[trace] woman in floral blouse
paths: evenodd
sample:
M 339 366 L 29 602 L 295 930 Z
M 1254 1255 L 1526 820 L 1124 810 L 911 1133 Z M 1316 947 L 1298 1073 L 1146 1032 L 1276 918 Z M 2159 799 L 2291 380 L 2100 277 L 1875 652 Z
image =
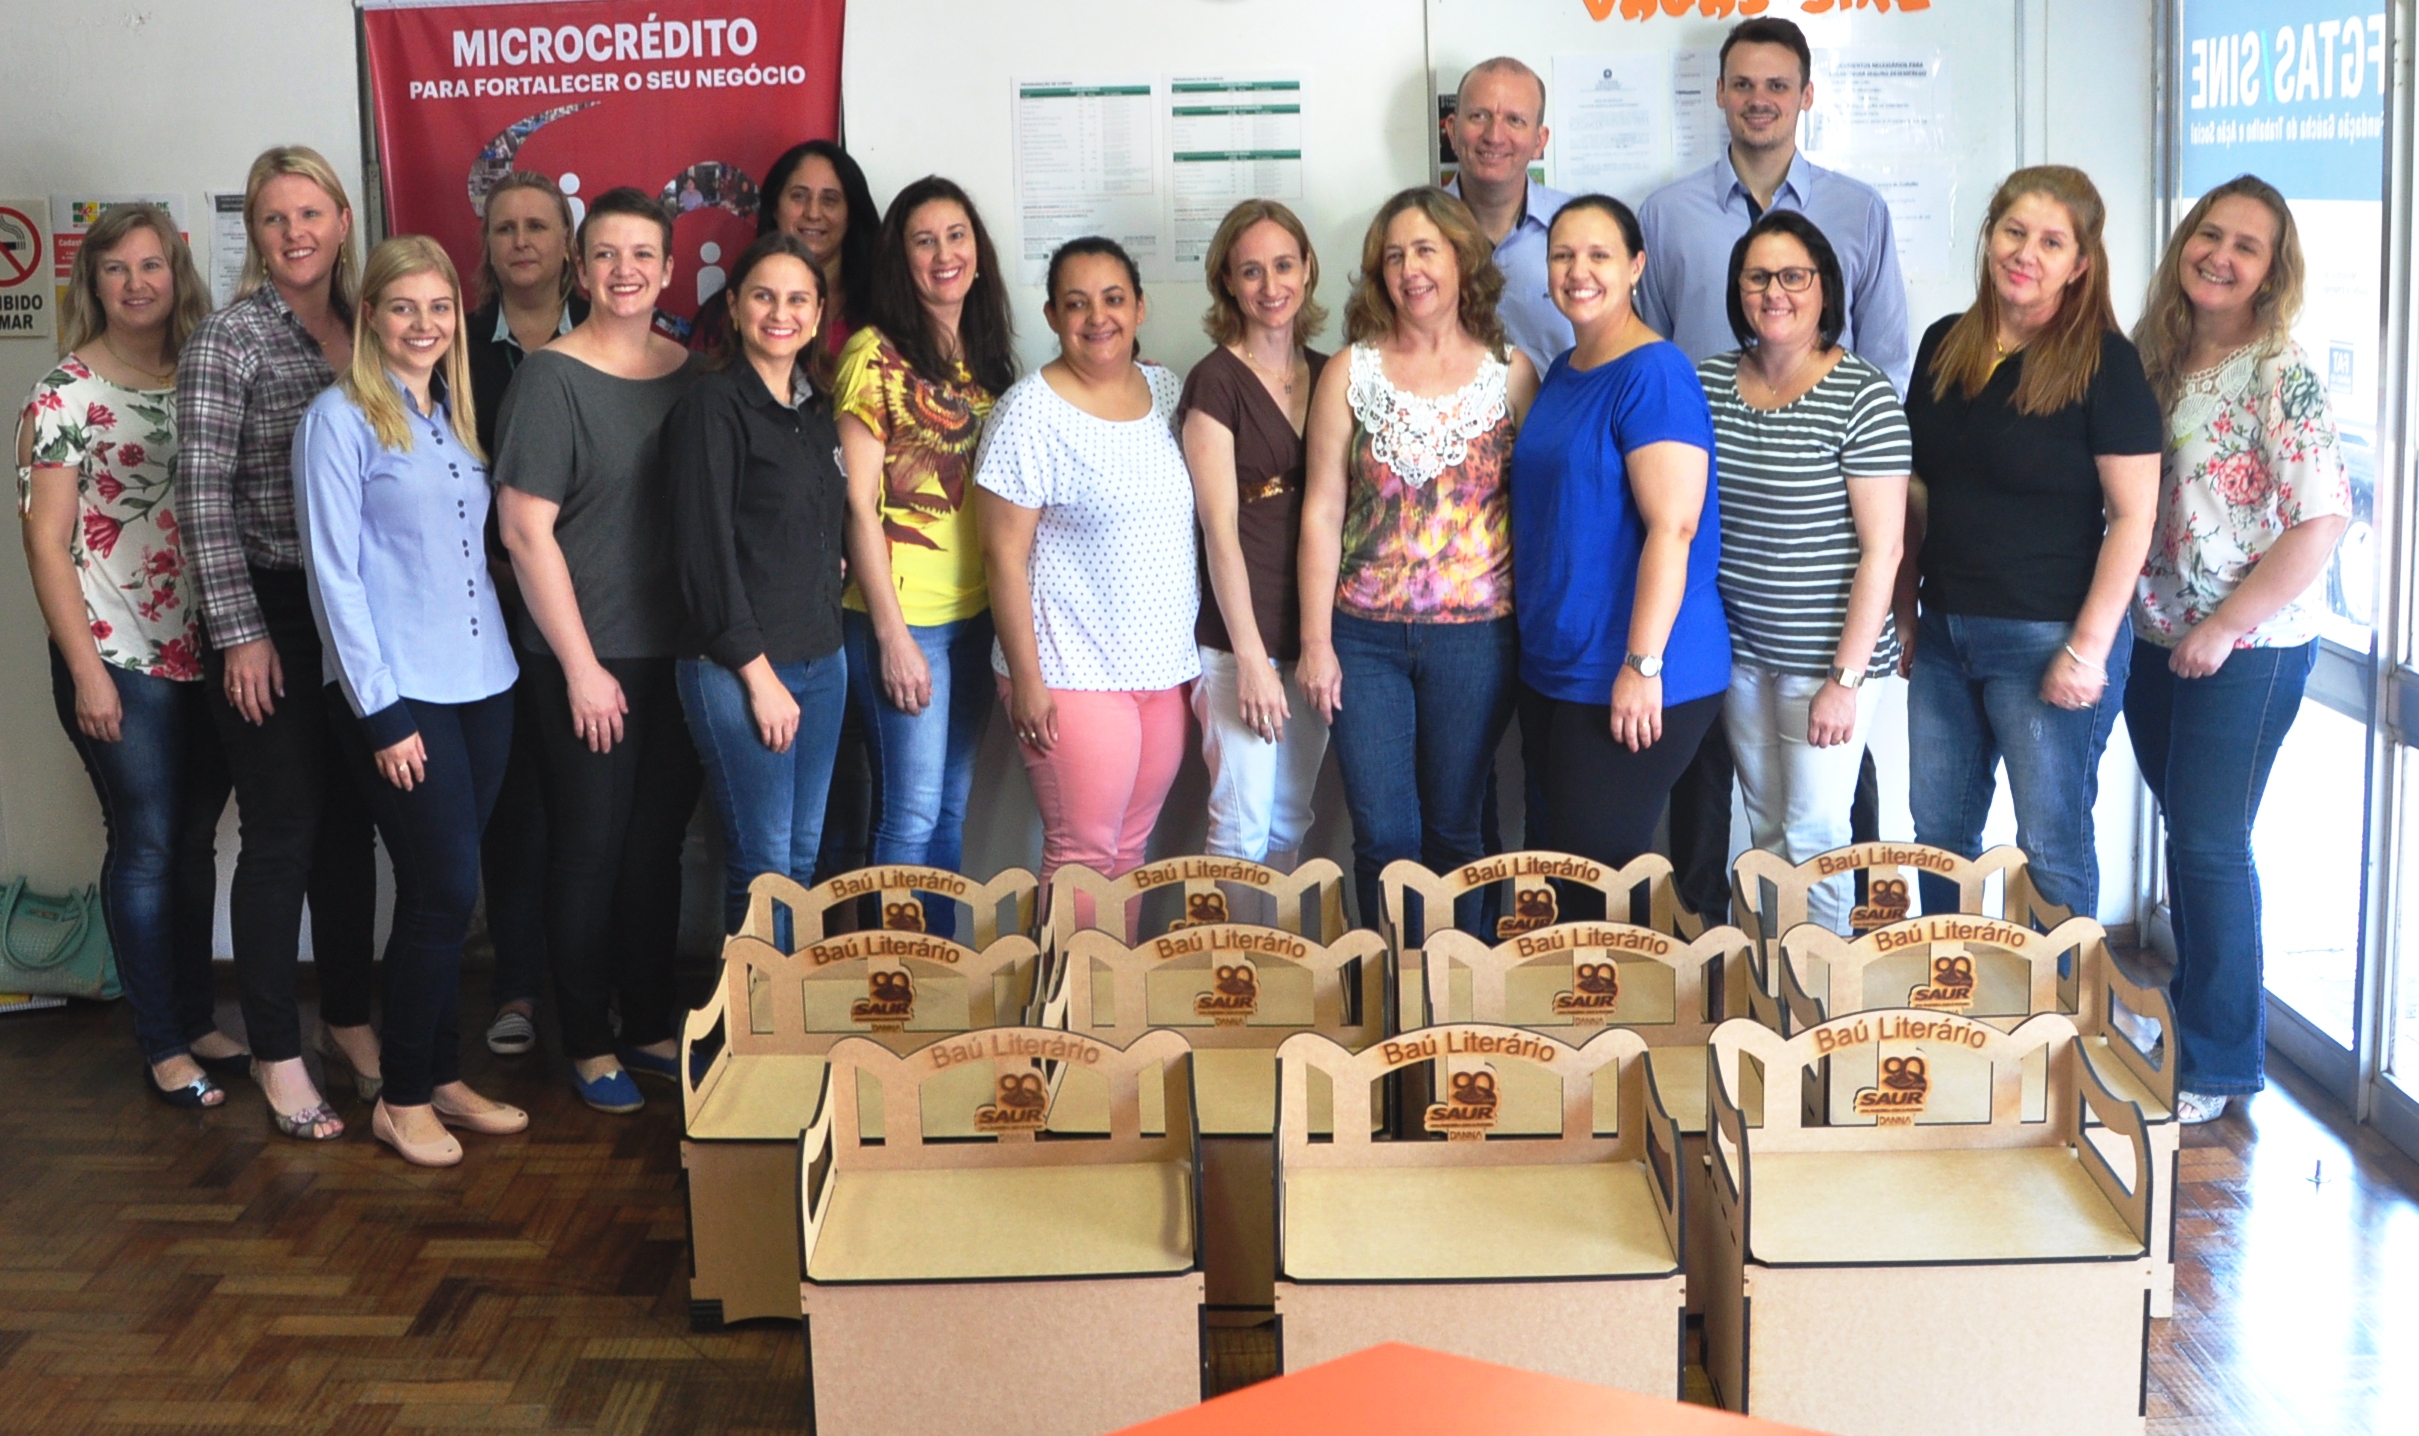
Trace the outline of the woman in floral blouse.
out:
M 208 309 L 207 293 L 172 219 L 150 205 L 113 209 L 91 228 L 74 262 L 64 313 L 61 362 L 35 386 L 20 423 L 18 499 L 29 571 L 48 629 L 55 706 L 100 798 L 109 838 L 100 883 L 108 931 L 153 1088 L 174 1106 L 200 1108 L 223 1104 L 225 1094 L 203 1067 L 239 1061 L 241 1049 L 214 1026 L 210 943 L 215 885 L 213 834 L 230 783 L 203 703 L 200 623 L 190 600 L 176 514 L 174 390 L 178 351 Z
M 2166 818 L 2170 909 L 2178 960 L 2170 991 L 2179 1030 L 2179 1120 L 2195 1124 L 2221 1116 L 2229 1099 L 2263 1087 L 2264 1012 L 2259 884 L 2249 841 L 2264 787 L 2314 664 L 2322 610 L 2311 594 L 2348 522 L 2352 497 L 2324 384 L 2289 333 L 2302 303 L 2304 266 L 2293 218 L 2279 191 L 2246 175 L 2210 191 L 2170 238 L 2135 339 L 2169 421 L 2155 534 L 2134 605 L 2136 648 L 2123 708 L 2138 762 Z

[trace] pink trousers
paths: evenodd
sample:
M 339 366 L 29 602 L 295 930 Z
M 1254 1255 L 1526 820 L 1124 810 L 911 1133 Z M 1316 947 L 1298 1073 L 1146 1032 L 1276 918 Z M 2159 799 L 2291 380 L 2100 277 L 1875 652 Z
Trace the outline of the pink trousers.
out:
M 1103 691 L 1051 690 L 1057 711 L 1059 741 L 1048 754 L 1019 743 L 1044 825 L 1043 884 L 1062 865 L 1080 862 L 1113 879 L 1143 864 L 1147 844 L 1189 742 L 1189 709 L 1184 685 L 1153 691 Z M 998 679 L 1002 705 L 1010 703 L 1010 683 Z

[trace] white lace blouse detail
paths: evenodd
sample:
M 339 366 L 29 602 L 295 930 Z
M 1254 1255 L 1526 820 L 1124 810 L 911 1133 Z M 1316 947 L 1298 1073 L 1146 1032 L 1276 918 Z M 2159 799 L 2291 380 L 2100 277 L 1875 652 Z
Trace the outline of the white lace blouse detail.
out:
M 1357 344 L 1351 348 L 1347 399 L 1358 423 L 1370 435 L 1372 456 L 1411 488 L 1422 488 L 1467 459 L 1468 445 L 1503 421 L 1508 408 L 1507 365 L 1490 354 L 1483 357 L 1471 381 L 1448 394 L 1433 397 L 1410 394 L 1396 387 L 1385 375 L 1379 354 L 1373 346 Z

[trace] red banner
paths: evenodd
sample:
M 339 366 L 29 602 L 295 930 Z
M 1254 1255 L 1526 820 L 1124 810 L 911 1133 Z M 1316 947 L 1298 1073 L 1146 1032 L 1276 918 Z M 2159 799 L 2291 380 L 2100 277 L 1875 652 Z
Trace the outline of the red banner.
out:
M 586 198 L 625 184 L 662 197 L 676 212 L 673 279 L 660 304 L 672 328 L 680 331 L 752 236 L 764 167 L 801 139 L 837 137 L 844 0 L 544 0 L 445 6 L 373 0 L 365 18 L 388 230 L 432 235 L 446 247 L 468 282 L 480 261 L 481 209 L 488 188 L 512 169 L 532 169 L 555 177 L 583 214 Z

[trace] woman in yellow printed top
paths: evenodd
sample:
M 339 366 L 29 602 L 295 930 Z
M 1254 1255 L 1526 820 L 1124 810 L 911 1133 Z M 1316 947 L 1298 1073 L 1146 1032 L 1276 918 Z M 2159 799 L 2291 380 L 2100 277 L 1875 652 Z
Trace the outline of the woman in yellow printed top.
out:
M 844 620 L 852 694 L 861 711 L 879 795 L 871 861 L 957 869 L 977 743 L 993 699 L 989 659 L 993 636 L 981 548 L 970 501 L 975 452 L 986 415 L 1017 374 L 1007 296 L 995 251 L 971 199 L 951 180 L 929 176 L 902 189 L 885 216 L 863 323 L 842 352 L 834 393 L 849 491 L 848 550 L 851 577 Z M 947 932 L 952 914 L 940 904 L 928 915 L 936 931 Z

